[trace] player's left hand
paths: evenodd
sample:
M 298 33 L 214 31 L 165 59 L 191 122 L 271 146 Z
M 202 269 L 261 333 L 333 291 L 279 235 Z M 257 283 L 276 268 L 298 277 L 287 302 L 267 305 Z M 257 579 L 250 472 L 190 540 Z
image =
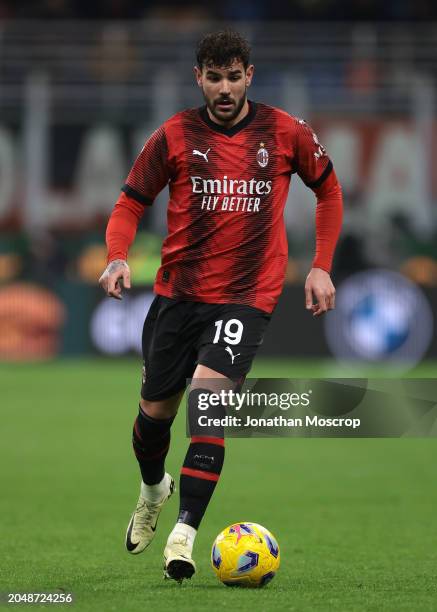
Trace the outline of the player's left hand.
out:
M 305 287 L 306 309 L 312 311 L 314 316 L 321 316 L 329 310 L 335 309 L 335 289 L 329 274 L 320 268 L 312 268 L 306 279 Z

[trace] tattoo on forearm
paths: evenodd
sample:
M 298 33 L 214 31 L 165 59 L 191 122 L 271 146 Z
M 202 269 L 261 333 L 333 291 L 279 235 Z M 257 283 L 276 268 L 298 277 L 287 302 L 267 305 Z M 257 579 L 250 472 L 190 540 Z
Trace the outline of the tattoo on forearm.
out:
M 107 272 L 110 274 L 116 271 L 119 266 L 124 266 L 128 267 L 126 260 L 117 259 L 110 262 L 110 263 L 107 267 Z

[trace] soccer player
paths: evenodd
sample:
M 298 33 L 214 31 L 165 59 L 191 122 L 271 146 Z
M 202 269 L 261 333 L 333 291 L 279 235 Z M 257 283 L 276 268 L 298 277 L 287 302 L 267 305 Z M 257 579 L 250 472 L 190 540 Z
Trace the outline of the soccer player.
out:
M 152 541 L 161 509 L 174 490 L 174 481 L 163 467 L 170 443 L 170 430 L 189 377 L 193 379 L 187 408 L 195 407 L 197 395 L 219 385 L 240 384 L 248 373 L 282 289 L 288 255 L 283 213 L 292 173 L 297 173 L 317 197 L 315 256 L 305 284 L 306 308 L 317 317 L 334 307 L 335 290 L 330 277 L 332 258 L 340 230 L 342 213 L 342 191 L 326 152 L 307 122 L 276 108 L 248 100 L 247 91 L 254 73 L 248 42 L 235 31 L 222 31 L 206 35 L 198 44 L 195 76 L 206 105 L 177 113 L 156 130 L 145 143 L 128 176 L 107 225 L 108 266 L 99 281 L 107 295 L 121 300 L 122 289 L 131 287 L 127 255 L 141 217 L 164 186 L 169 185 L 168 234 L 162 245 L 162 264 L 157 273 L 154 289 L 156 296 L 145 319 L 142 341 L 144 364 L 140 403 L 133 431 L 133 447 L 141 472 L 140 498 L 127 528 L 126 546 L 129 553 L 140 554 Z M 195 536 L 221 473 L 224 457 L 223 428 L 214 428 L 192 438 L 180 473 L 180 506 L 176 525 L 170 534 L 164 552 L 165 576 L 179 581 L 192 576 L 196 569 L 191 553 Z

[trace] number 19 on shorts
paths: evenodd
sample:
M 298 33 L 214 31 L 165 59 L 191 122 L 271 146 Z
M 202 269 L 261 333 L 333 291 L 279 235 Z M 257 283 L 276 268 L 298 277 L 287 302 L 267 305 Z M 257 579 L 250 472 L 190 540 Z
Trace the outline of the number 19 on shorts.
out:
M 219 320 L 215 321 L 216 332 L 213 341 L 214 344 L 218 343 L 221 337 L 227 344 L 235 345 L 239 344 L 242 338 L 243 330 L 244 329 L 243 324 L 240 320 L 236 319 L 229 319 L 223 327 L 223 320 Z

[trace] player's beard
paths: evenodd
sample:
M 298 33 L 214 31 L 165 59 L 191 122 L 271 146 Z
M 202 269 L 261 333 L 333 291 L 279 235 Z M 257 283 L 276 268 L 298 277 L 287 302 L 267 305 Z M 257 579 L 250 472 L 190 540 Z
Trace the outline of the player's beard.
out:
M 230 97 L 225 98 L 225 97 L 213 99 L 209 98 L 203 90 L 204 98 L 208 108 L 211 113 L 220 123 L 225 124 L 232 122 L 240 113 L 247 99 L 247 87 L 239 100 L 235 100 L 234 98 Z M 216 107 L 219 103 L 227 100 L 233 103 L 228 111 L 221 111 Z

